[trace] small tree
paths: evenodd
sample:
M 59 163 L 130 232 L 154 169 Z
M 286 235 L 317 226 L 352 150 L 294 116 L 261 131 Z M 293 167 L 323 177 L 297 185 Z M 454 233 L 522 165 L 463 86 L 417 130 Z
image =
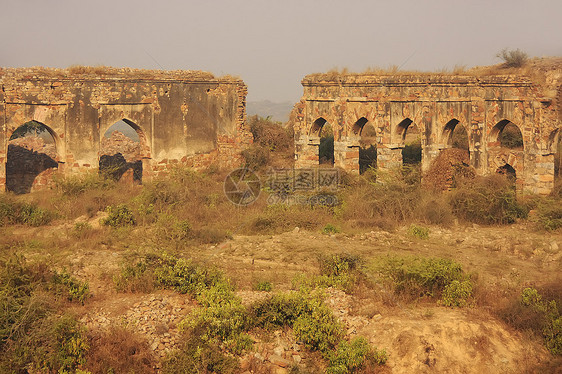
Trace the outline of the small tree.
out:
M 528 54 L 524 52 L 519 49 L 513 50 L 509 50 L 505 48 L 499 52 L 496 56 L 500 58 L 504 61 L 504 67 L 521 67 L 527 62 L 529 58 Z

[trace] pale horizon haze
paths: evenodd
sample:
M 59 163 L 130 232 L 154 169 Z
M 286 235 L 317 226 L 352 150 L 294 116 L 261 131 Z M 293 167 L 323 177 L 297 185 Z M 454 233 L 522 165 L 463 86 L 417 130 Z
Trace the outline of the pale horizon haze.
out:
M 520 49 L 532 56 L 562 56 L 562 0 L 523 1 L 519 0 L 473 1 L 439 0 L 413 1 L 329 1 L 323 0 L 247 1 L 113 0 L 84 1 L 72 0 L 1 0 L 0 27 L 3 37 L 0 41 L 0 67 L 21 67 L 40 66 L 64 68 L 73 65 L 107 66 L 173 70 L 203 70 L 219 75 L 229 74 L 241 77 L 249 87 L 248 101 L 270 100 L 274 102 L 298 101 L 302 93 L 301 79 L 307 74 L 345 67 L 352 71 L 362 71 L 369 67 L 388 67 L 394 65 L 404 70 L 432 71 L 460 66 L 491 65 L 502 61 L 495 56 L 501 49 Z

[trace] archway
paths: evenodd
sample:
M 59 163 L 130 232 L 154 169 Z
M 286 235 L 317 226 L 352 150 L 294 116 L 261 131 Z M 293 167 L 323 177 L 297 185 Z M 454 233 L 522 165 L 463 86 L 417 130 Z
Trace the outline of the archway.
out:
M 516 181 L 517 177 L 516 171 L 511 165 L 506 163 L 506 164 L 498 168 L 496 172 L 499 174 L 505 175 L 510 181 L 514 183 Z
M 364 117 L 362 117 L 353 125 L 352 130 L 354 134 L 360 136 L 359 147 L 359 171 L 361 175 L 370 168 L 376 169 L 377 165 L 377 147 L 376 130 L 373 124 Z
M 462 149 L 468 152 L 469 148 L 468 133 L 465 127 L 458 120 L 454 119 L 446 124 L 444 128 L 444 137 L 446 144 L 447 148 Z
M 507 176 L 514 184 L 517 180 L 517 175 L 521 173 L 524 169 L 524 142 L 522 134 L 518 126 L 506 119 L 502 119 L 492 129 L 490 133 L 489 154 L 495 161 L 496 173 L 503 174 Z
M 33 190 L 42 188 L 48 186 L 52 175 L 58 167 L 57 159 L 56 134 L 48 127 L 44 124 L 36 121 L 29 121 L 17 128 L 11 135 L 8 142 L 8 147 L 6 167 L 6 190 L 19 194 L 29 193 Z
M 518 126 L 507 120 L 502 120 L 496 124 L 492 130 L 491 135 L 492 141 L 497 143 L 501 148 L 504 148 L 516 150 L 523 150 L 524 144 L 522 134 Z
M 317 119 L 316 119 L 311 127 L 309 135 L 313 136 L 317 136 L 320 137 L 320 134 L 324 125 L 325 125 L 327 121 L 323 118 L 321 117 Z
M 558 129 L 555 136 L 553 140 L 554 154 L 554 170 L 555 184 L 559 186 L 562 181 L 562 139 L 561 132 L 562 130 Z
M 138 126 L 125 118 L 113 124 L 104 134 L 101 140 L 99 167 L 100 174 L 115 180 L 119 180 L 125 176 L 127 181 L 139 183 L 142 182 L 142 147 L 141 140 L 142 134 L 139 134 Z
M 402 142 L 404 143 L 404 147 L 402 150 L 402 154 L 403 164 L 407 164 L 414 165 L 421 164 L 422 157 L 421 136 L 421 132 L 418 126 L 411 120 L 408 118 L 401 122 L 398 126 L 398 131 L 402 138 Z
M 328 122 L 324 122 L 324 123 L 319 131 L 320 140 L 319 147 L 319 164 L 329 166 L 334 166 L 334 135 L 332 127 Z

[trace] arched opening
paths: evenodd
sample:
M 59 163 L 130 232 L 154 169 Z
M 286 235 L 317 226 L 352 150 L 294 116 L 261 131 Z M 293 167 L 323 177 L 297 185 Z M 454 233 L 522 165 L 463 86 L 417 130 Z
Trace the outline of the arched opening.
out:
M 465 127 L 457 120 L 453 119 L 446 124 L 444 130 L 444 135 L 446 142 L 447 148 L 462 149 L 468 152 L 469 150 L 468 133 Z
M 524 144 L 522 134 L 518 127 L 518 126 L 507 120 L 502 120 L 495 125 L 491 133 L 492 141 L 495 141 L 500 147 L 505 148 L 516 150 L 523 150 Z
M 404 147 L 402 151 L 403 164 L 408 164 L 412 165 L 421 164 L 422 157 L 421 136 L 421 132 L 419 128 L 413 121 L 409 119 L 404 119 L 398 126 L 398 130 L 404 144 Z
M 555 153 L 554 154 L 554 168 L 555 184 L 559 186 L 562 181 L 562 140 L 561 131 L 560 129 L 556 131 L 553 140 L 553 145 Z
M 324 123 L 319 131 L 320 140 L 319 147 L 319 164 L 329 166 L 334 166 L 334 135 L 332 127 L 328 122 L 324 121 Z
M 123 178 L 127 181 L 139 183 L 142 181 L 142 149 L 138 127 L 132 122 L 126 119 L 115 122 L 105 133 L 101 141 L 101 147 L 99 165 L 99 170 L 100 174 L 117 181 Z
M 316 136 L 321 136 L 321 132 L 323 127 L 326 123 L 327 121 L 323 118 L 321 117 L 314 121 L 314 122 L 311 128 L 310 133 L 309 135 Z
M 500 167 L 495 171 L 499 174 L 507 175 L 506 176 L 511 182 L 515 183 L 516 179 L 517 179 L 516 174 L 516 170 L 510 165 L 506 163 L 506 164 Z
M 516 186 L 517 178 L 517 173 L 524 170 L 524 156 L 523 152 L 524 148 L 524 143 L 522 134 L 519 128 L 509 120 L 505 119 L 498 122 L 492 129 L 490 133 L 489 154 L 496 162 L 497 168 L 495 172 L 506 175 Z
M 376 169 L 377 165 L 377 137 L 376 130 L 373 124 L 367 121 L 367 119 L 363 117 L 356 122 L 353 127 L 354 134 L 360 135 L 359 148 L 359 172 L 362 174 L 369 169 Z
M 29 121 L 16 129 L 9 138 L 6 168 L 6 190 L 19 194 L 28 193 L 35 189 L 39 189 L 47 186 L 56 168 L 58 168 L 56 143 L 53 131 L 45 125 L 36 121 Z
M 354 135 L 362 135 L 362 131 L 365 125 L 368 121 L 365 117 L 363 117 L 358 120 L 355 123 L 352 128 L 352 131 Z

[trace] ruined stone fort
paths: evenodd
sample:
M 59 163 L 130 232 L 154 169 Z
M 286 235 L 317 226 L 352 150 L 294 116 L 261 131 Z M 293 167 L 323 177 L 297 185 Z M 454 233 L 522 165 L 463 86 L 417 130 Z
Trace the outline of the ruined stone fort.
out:
M 359 173 L 359 150 L 365 126 L 371 125 L 375 130 L 377 169 L 386 170 L 402 165 L 402 154 L 408 130 L 416 125 L 421 135 L 422 171 L 426 171 L 443 150 L 451 147 L 453 130 L 461 124 L 467 131 L 469 163 L 479 175 L 487 175 L 507 166 L 515 172 L 517 189 L 533 193 L 548 194 L 554 186 L 554 158 L 562 127 L 560 98 L 562 74 L 558 69 L 539 82 L 526 76 L 506 75 L 386 74 L 315 74 L 303 78 L 304 95 L 292 111 L 291 118 L 295 139 L 295 168 L 317 167 L 319 163 L 319 148 L 322 129 L 329 123 L 334 132 L 333 165 L 353 173 Z M 124 121 L 138 134 L 140 145 L 138 154 L 144 180 L 167 173 L 172 165 L 182 164 L 202 169 L 214 163 L 224 167 L 236 167 L 244 161 L 240 153 L 252 143 L 252 136 L 246 124 L 245 104 L 247 89 L 242 80 L 230 77 L 216 78 L 208 73 L 187 71 L 166 72 L 145 70 L 80 68 L 58 69 L 0 69 L 0 118 L 3 130 L 0 134 L 0 190 L 6 189 L 9 142 L 17 128 L 31 121 L 44 125 L 54 140 L 54 165 L 41 172 L 49 178 L 54 174 L 69 175 L 99 169 L 103 134 L 116 122 Z M 501 146 L 499 136 L 509 123 L 519 128 L 523 141 L 522 147 L 512 150 Z
M 377 166 L 379 170 L 390 169 L 402 165 L 402 151 L 409 128 L 416 124 L 421 134 L 422 171 L 426 171 L 443 150 L 452 146 L 451 136 L 456 126 L 462 125 L 468 133 L 469 162 L 479 175 L 494 173 L 501 168 L 509 167 L 515 171 L 517 189 L 533 193 L 548 194 L 554 186 L 554 158 L 562 124 L 560 116 L 560 71 L 551 77 L 550 88 L 536 84 L 529 78 L 503 75 L 471 76 L 428 74 L 417 75 L 321 74 L 309 75 L 303 79 L 304 95 L 292 114 L 295 133 L 295 167 L 310 167 L 318 164 L 321 129 L 329 122 L 333 130 L 334 142 L 334 165 L 350 172 L 359 172 L 359 152 L 363 129 L 370 123 L 376 130 Z M 523 146 L 518 149 L 509 149 L 501 146 L 498 138 L 506 126 L 513 123 L 521 131 Z
M 8 142 L 16 129 L 31 121 L 43 124 L 54 140 L 56 167 L 47 169 L 42 173 L 51 173 L 54 168 L 58 174 L 67 175 L 99 170 L 103 134 L 116 122 L 123 121 L 137 132 L 140 144 L 139 160 L 142 164 L 142 178 L 148 179 L 168 171 L 170 166 L 180 163 L 198 168 L 203 168 L 215 163 L 228 167 L 239 165 L 241 161 L 240 152 L 252 142 L 252 135 L 245 128 L 245 102 L 247 88 L 241 79 L 228 77 L 216 78 L 209 73 L 185 71 L 170 72 L 124 69 L 92 68 L 77 67 L 68 69 L 0 69 L 0 118 L 3 130 L 0 135 L 0 190 L 6 190 L 6 164 L 10 164 L 8 157 Z

